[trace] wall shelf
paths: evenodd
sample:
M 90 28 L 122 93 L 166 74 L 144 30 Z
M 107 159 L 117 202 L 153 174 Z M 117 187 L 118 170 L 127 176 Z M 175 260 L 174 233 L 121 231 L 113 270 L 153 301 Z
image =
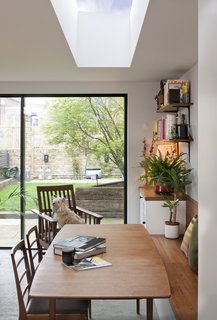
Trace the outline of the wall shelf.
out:
M 184 138 L 168 139 L 170 140 L 164 139 L 163 140 L 157 139 L 158 144 L 159 143 L 165 144 L 168 143 L 176 143 L 177 145 L 177 151 L 179 154 L 179 143 L 187 143 L 188 145 L 188 152 L 189 162 L 190 160 L 190 144 L 193 140 L 192 136 L 191 138 L 190 127 L 190 106 L 194 105 L 192 104 L 194 103 L 171 103 L 173 104 L 161 105 L 159 109 L 157 109 L 157 113 L 176 113 L 180 110 L 183 109 L 187 109 L 188 117 L 188 121 L 189 121 L 188 125 L 189 131 L 189 136 L 188 138 Z
M 194 104 L 192 103 L 172 103 L 174 104 L 162 105 L 158 110 L 157 108 L 157 113 L 168 113 L 172 112 L 170 113 L 178 112 L 180 108 L 181 109 L 184 108 L 188 108 L 192 105 Z
M 186 139 L 173 139 L 165 140 L 167 139 L 157 140 L 159 139 L 155 140 L 158 142 L 162 142 L 163 145 L 163 143 L 165 144 L 171 142 L 175 142 L 173 143 L 180 142 L 186 143 L 190 142 L 189 143 L 193 141 L 193 138 L 190 137 Z

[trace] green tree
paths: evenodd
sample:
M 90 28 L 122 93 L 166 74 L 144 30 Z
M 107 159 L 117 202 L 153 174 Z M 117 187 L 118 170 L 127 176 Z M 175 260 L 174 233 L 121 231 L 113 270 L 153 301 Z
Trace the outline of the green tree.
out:
M 80 155 L 85 156 L 88 161 L 93 155 L 102 168 L 108 166 L 108 162 L 113 164 L 114 167 L 119 169 L 123 176 L 124 170 L 124 102 L 122 97 L 88 97 L 84 98 L 79 97 L 58 98 L 52 105 L 48 117 L 49 121 L 44 126 L 45 133 L 48 135 L 50 144 L 57 144 L 64 143 L 67 149 L 68 153 L 72 158 Z

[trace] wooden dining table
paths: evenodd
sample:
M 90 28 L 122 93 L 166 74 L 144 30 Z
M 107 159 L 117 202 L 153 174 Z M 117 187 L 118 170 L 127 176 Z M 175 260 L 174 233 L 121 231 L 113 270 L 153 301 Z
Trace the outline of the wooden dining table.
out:
M 50 307 L 50 319 L 55 319 L 55 301 L 57 298 L 70 299 L 98 299 L 102 300 L 121 299 L 147 299 L 147 320 L 153 320 L 153 299 L 158 298 L 169 298 L 171 293 L 167 274 L 164 265 L 152 239 L 148 232 L 143 225 L 137 224 L 104 224 L 94 225 L 78 224 L 76 225 L 65 225 L 58 233 L 48 249 L 35 274 L 30 291 L 30 298 L 40 298 L 49 299 Z M 112 263 L 112 266 L 80 271 L 76 271 L 65 266 L 62 262 L 61 256 L 54 255 L 53 248 L 53 244 L 76 235 L 86 235 L 104 237 L 106 238 L 106 252 L 99 256 Z

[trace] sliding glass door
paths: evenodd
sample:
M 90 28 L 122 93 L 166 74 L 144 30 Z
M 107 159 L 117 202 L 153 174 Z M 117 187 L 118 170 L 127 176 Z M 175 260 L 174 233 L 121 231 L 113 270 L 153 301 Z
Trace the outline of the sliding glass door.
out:
M 20 239 L 21 234 L 20 225 L 20 214 L 21 210 L 20 205 L 20 165 L 21 123 L 21 97 L 0 97 L 0 230 L 1 228 L 0 237 L 0 246 L 10 246 L 16 243 L 18 239 Z
M 103 223 L 126 223 L 126 112 L 127 96 L 105 95 L 58 96 L 23 96 L 17 97 L 0 97 L 0 124 L 1 128 L 0 145 L 0 167 L 1 173 L 0 196 L 1 200 L 0 205 L 0 246 L 10 246 L 15 244 L 20 238 L 24 237 L 29 228 L 37 223 L 37 217 L 33 215 L 31 209 L 37 208 L 37 200 L 36 189 L 37 185 L 73 183 L 79 199 L 79 191 L 81 187 L 86 189 L 81 192 L 87 196 L 81 200 L 77 199 L 78 205 L 99 213 L 104 216 Z

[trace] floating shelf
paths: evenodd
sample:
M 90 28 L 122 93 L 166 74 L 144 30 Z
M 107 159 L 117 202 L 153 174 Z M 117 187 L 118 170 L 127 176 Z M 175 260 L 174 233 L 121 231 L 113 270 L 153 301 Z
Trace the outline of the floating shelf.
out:
M 192 105 L 194 104 L 192 103 L 172 103 L 174 104 L 162 105 L 157 111 L 157 113 L 171 112 L 174 113 L 172 112 L 177 112 L 179 109 L 184 108 L 188 108 Z
M 190 138 L 182 139 L 168 139 L 170 140 L 163 139 L 155 140 L 158 142 L 166 143 L 170 142 L 179 143 L 177 142 L 189 143 L 193 141 L 193 138 L 189 137 Z

